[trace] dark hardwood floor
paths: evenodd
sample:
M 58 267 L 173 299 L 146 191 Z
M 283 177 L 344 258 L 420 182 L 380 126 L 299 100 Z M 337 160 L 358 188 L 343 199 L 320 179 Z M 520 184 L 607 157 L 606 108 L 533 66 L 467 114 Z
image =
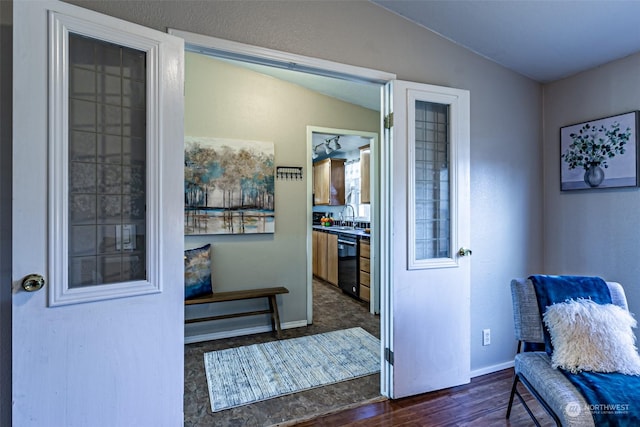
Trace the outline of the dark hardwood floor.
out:
M 509 422 L 505 417 L 514 371 L 509 369 L 474 378 L 466 385 L 396 400 L 384 400 L 379 393 L 379 374 L 301 392 L 214 413 L 211 410 L 202 354 L 209 351 L 275 340 L 273 333 L 263 333 L 185 345 L 185 427 L 209 427 L 320 426 L 326 427 L 339 426 L 385 427 L 398 426 L 497 426 L 526 427 L 534 425 L 521 404 L 516 399 Z M 284 339 L 358 326 L 362 327 L 375 336 L 379 337 L 379 317 L 370 314 L 365 304 L 359 303 L 343 294 L 333 286 L 314 280 L 314 323 L 306 327 L 283 330 Z M 544 427 L 555 425 L 542 408 L 520 385 L 521 392 L 532 402 L 530 406 Z M 364 401 L 375 402 L 360 404 Z
M 535 425 L 516 397 L 509 421 L 505 417 L 513 376 L 513 369 L 508 369 L 474 378 L 466 385 L 396 400 L 389 400 L 369 404 L 306 421 L 295 425 L 299 427 L 342 427 L 346 426 L 377 427 L 402 426 L 427 426 L 431 427 L 444 426 L 504 426 L 521 427 Z M 540 405 L 527 392 L 520 384 L 519 389 L 543 427 L 556 425 Z

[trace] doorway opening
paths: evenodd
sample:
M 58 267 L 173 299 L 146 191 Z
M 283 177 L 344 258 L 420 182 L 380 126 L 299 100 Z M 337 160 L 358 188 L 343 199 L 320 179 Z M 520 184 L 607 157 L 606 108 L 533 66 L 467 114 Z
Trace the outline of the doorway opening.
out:
M 314 137 L 326 136 L 324 143 L 334 149 L 348 138 L 361 139 L 356 151 L 365 151 L 365 146 L 369 144 L 370 174 L 369 203 L 361 203 L 361 190 L 354 185 L 346 200 L 358 205 L 351 217 L 351 228 L 358 218 L 369 229 L 371 248 L 370 259 L 376 259 L 378 252 L 379 207 L 375 203 L 379 193 L 379 162 L 378 145 L 382 131 L 381 107 L 384 83 L 394 77 L 385 73 L 372 74 L 353 67 L 353 73 L 323 70 L 320 62 L 318 67 L 301 66 L 296 63 L 264 60 L 248 54 L 246 46 L 218 40 L 213 48 L 191 43 L 189 35 L 170 31 L 186 39 L 186 87 L 188 87 L 190 57 L 205 57 L 209 61 L 216 61 L 224 68 L 233 67 L 235 75 L 258 74 L 287 82 L 294 92 L 303 91 L 315 93 L 315 97 L 324 98 L 318 103 L 332 103 L 332 108 L 321 108 L 315 103 L 300 102 L 298 98 L 287 98 L 288 89 L 274 89 L 270 100 L 255 91 L 253 95 L 233 89 L 235 101 L 241 98 L 247 110 L 253 112 L 249 121 L 226 116 L 228 127 L 215 129 L 226 133 L 222 137 L 232 138 L 237 136 L 236 131 L 253 132 L 253 139 L 272 139 L 276 141 L 276 165 L 305 166 L 306 186 L 300 198 L 300 188 L 287 195 L 296 202 L 285 201 L 285 211 L 297 212 L 296 217 L 283 217 L 290 229 L 284 233 L 294 233 L 302 260 L 297 257 L 293 263 L 290 258 L 280 271 L 296 269 L 302 275 L 305 293 L 300 305 L 304 308 L 305 324 L 312 326 L 322 325 L 321 319 L 314 315 L 314 288 L 318 286 L 312 275 L 312 237 L 313 153 L 316 147 L 312 143 Z M 378 276 L 374 269 L 371 273 L 373 294 L 369 296 L 369 305 L 334 290 L 333 296 L 345 297 L 347 302 L 359 304 L 369 316 L 380 311 Z M 187 133 L 202 131 L 199 123 L 191 122 L 188 99 L 185 110 L 185 129 Z M 276 231 L 276 236 L 253 236 L 244 238 L 258 244 L 266 242 L 273 247 L 279 239 Z M 377 384 L 376 396 L 385 395 L 387 386 L 381 378 Z M 274 120 L 274 115 L 263 115 L 264 111 L 272 112 L 282 108 L 287 112 Z M 268 131 L 266 136 L 252 127 L 261 121 Z M 250 82 L 264 89 L 265 80 L 257 79 Z M 307 139 L 300 138 L 300 125 L 306 129 Z M 231 235 L 219 239 L 221 244 L 230 243 Z M 379 316 L 377 320 L 377 336 L 381 337 Z M 291 123 L 300 116 L 304 116 L 303 122 Z M 219 43 L 226 44 L 228 49 L 219 49 Z M 221 79 L 217 72 L 212 72 L 213 78 Z M 199 121 L 206 120 L 200 110 Z M 231 109 L 222 102 L 221 109 Z M 225 111 L 215 110 L 216 114 L 223 115 Z M 284 329 L 291 328 L 285 320 Z M 362 71 L 365 77 L 355 77 Z M 209 96 L 218 96 L 212 91 Z M 330 133 L 333 140 L 327 141 Z
M 377 244 L 377 236 L 372 236 L 372 230 L 377 218 L 377 175 L 371 171 L 377 157 L 379 138 L 379 133 L 358 130 L 307 126 L 307 144 L 311 149 L 313 177 L 311 205 L 312 217 L 312 250 L 311 271 L 314 278 L 334 286 L 360 302 L 364 303 L 372 314 L 380 314 L 380 292 L 377 259 L 371 255 L 370 247 Z M 309 287 L 307 312 L 309 324 L 313 319 L 313 305 L 311 287 Z M 324 241 L 322 233 L 329 234 L 327 246 L 321 246 Z M 334 194 L 330 197 L 324 197 L 325 187 Z M 333 248 L 331 244 L 331 236 L 335 241 Z M 330 170 L 332 164 L 336 167 Z

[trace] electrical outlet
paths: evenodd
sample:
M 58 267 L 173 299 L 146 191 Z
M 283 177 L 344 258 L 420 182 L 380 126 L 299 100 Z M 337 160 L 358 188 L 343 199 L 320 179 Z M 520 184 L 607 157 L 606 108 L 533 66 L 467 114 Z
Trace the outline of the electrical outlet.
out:
M 483 329 L 483 346 L 485 346 L 490 345 L 491 341 L 491 336 L 490 329 Z

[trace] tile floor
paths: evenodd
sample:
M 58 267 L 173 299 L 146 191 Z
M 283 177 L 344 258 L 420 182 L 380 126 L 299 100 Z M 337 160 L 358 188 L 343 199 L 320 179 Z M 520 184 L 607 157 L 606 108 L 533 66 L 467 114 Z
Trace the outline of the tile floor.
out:
M 294 425 L 295 421 L 353 406 L 361 402 L 380 398 L 380 378 L 378 374 L 251 404 L 214 413 L 211 412 L 203 359 L 203 354 L 210 351 L 271 341 L 275 339 L 272 332 L 185 345 L 185 372 L 184 411 L 186 427 L 205 426 L 225 427 L 238 426 L 246 427 L 280 425 Z M 369 313 L 368 306 L 342 293 L 338 288 L 320 281 L 314 280 L 314 323 L 306 327 L 283 330 L 283 339 L 320 333 L 359 326 L 375 336 L 380 337 L 380 318 Z

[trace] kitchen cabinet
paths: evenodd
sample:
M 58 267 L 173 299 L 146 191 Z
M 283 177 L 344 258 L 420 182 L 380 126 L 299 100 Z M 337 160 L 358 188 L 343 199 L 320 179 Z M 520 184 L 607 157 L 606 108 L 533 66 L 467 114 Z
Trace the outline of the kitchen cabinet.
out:
M 360 148 L 360 203 L 365 204 L 371 203 L 370 202 L 370 147 L 371 146 L 367 145 Z
M 327 279 L 328 270 L 327 257 L 327 247 L 328 233 L 313 230 L 313 255 L 314 275 L 323 280 Z
M 360 256 L 359 260 L 360 278 L 359 282 L 360 284 L 359 296 L 363 301 L 370 302 L 370 242 L 367 240 L 363 240 L 361 239 L 359 243 L 359 250 Z
M 328 234 L 327 241 L 327 276 L 326 280 L 333 285 L 338 286 L 338 234 Z
M 312 235 L 312 269 L 313 275 L 336 286 L 338 285 L 338 235 L 322 231 L 313 230 Z
M 314 205 L 345 205 L 345 172 L 344 165 L 345 159 L 338 159 L 328 158 L 313 164 L 313 183 Z
M 318 261 L 318 236 L 320 232 L 313 230 L 312 233 L 312 272 L 313 276 L 319 276 Z

